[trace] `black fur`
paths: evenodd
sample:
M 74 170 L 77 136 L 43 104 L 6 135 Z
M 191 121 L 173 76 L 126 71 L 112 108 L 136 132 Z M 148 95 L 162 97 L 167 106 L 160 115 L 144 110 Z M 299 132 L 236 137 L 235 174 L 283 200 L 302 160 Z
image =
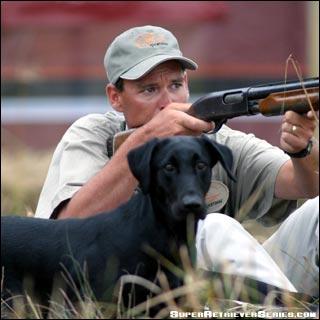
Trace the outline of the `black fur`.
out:
M 193 215 L 195 223 L 194 232 L 198 220 L 205 218 L 206 210 L 204 199 L 210 185 L 212 168 L 219 160 L 231 178 L 232 154 L 228 148 L 213 142 L 204 137 L 176 137 L 159 140 L 155 139 L 132 151 L 128 155 L 129 165 L 134 175 L 139 181 L 142 192 L 138 191 L 127 203 L 114 210 L 83 219 L 48 220 L 35 218 L 6 216 L 1 218 L 1 263 L 4 270 L 2 297 L 6 299 L 10 296 L 24 293 L 24 278 L 29 276 L 34 283 L 33 294 L 39 298 L 41 303 L 46 304 L 52 289 L 53 279 L 62 274 L 72 277 L 78 288 L 82 286 L 79 271 L 85 269 L 91 289 L 98 300 L 110 298 L 111 290 L 118 279 L 125 274 L 135 274 L 154 282 L 160 263 L 145 250 L 146 245 L 153 248 L 158 253 L 179 266 L 179 247 L 187 242 L 186 222 L 188 215 Z M 135 289 L 135 304 L 145 300 L 149 292 L 138 285 Z M 172 288 L 180 285 L 181 279 L 162 266 Z M 66 284 L 66 291 L 72 300 L 76 299 L 72 289 Z M 124 291 L 123 297 L 126 304 L 129 288 Z

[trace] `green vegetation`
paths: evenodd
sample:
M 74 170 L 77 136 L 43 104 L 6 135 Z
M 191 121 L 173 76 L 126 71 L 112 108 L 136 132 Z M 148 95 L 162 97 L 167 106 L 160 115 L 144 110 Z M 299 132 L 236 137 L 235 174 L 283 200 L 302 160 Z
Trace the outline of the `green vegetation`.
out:
M 10 214 L 21 215 L 33 214 L 35 212 L 38 200 L 47 172 L 52 155 L 52 150 L 44 151 L 36 151 L 24 148 L 18 150 L 14 150 L 6 148 L 2 148 L 1 157 L 1 215 L 6 215 Z

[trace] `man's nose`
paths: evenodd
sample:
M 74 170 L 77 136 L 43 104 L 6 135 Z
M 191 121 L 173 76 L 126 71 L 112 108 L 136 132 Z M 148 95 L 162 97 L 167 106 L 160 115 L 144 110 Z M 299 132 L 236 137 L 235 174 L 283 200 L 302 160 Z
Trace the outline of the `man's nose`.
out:
M 161 95 L 159 99 L 158 108 L 160 110 L 164 109 L 166 106 L 175 101 L 168 90 L 164 90 Z

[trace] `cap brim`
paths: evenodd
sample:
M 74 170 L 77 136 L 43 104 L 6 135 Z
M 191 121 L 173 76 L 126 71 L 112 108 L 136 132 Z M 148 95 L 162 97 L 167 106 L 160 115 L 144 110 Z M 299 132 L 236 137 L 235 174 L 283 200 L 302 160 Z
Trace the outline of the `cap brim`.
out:
M 195 70 L 199 67 L 198 66 L 195 62 L 190 59 L 183 57 L 179 56 L 165 55 L 158 55 L 146 59 L 136 65 L 128 71 L 121 75 L 120 74 L 120 78 L 128 80 L 134 80 L 138 79 L 142 77 L 154 68 L 160 64 L 167 61 L 172 60 L 176 60 L 180 62 L 183 66 L 183 67 L 187 69 Z

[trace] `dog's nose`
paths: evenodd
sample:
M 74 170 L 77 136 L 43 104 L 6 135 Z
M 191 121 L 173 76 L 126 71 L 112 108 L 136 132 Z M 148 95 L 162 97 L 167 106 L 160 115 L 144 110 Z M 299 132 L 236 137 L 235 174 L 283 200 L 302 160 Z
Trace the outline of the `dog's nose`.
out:
M 185 209 L 192 211 L 193 210 L 197 210 L 201 209 L 203 205 L 202 201 L 200 197 L 196 195 L 187 195 L 182 198 L 182 203 Z

